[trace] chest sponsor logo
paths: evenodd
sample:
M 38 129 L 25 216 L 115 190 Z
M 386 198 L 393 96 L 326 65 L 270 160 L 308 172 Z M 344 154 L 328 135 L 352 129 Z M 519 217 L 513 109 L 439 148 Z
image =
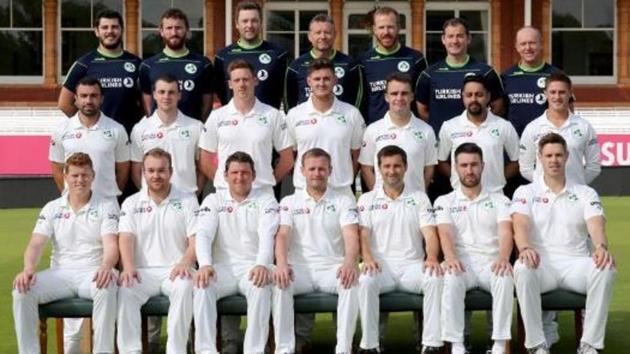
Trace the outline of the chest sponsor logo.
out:
M 405 73 L 409 71 L 410 69 L 410 64 L 406 61 L 400 61 L 399 63 L 398 61 L 397 67 L 399 71 Z
M 299 208 L 293 209 L 293 215 L 304 215 L 309 214 L 311 213 L 310 208 L 306 207 L 304 208 Z
M 386 87 L 386 80 L 377 80 L 379 81 L 375 81 L 369 82 L 371 92 L 377 92 L 384 91 Z
M 397 134 L 393 133 L 386 133 L 388 134 L 383 134 L 376 137 L 375 142 L 378 142 L 376 143 L 383 141 L 394 140 L 397 138 Z
M 335 67 L 334 72 L 335 72 L 335 76 L 340 79 L 341 77 L 342 79 L 345 75 L 345 70 L 341 67 Z
M 123 86 L 127 87 L 125 88 L 130 88 L 134 87 L 134 81 L 133 79 L 129 77 L 125 77 L 123 80 Z
M 151 213 L 153 210 L 154 209 L 150 206 L 142 206 L 140 207 L 134 208 L 133 211 L 134 214 L 138 214 Z
M 196 65 L 192 63 L 189 63 L 185 65 L 184 69 L 187 73 L 192 75 L 196 73 L 197 71 L 198 70 Z
M 268 79 L 269 75 L 267 70 L 263 69 L 262 69 L 257 72 L 257 77 L 260 81 L 264 81 Z
M 297 121 L 295 125 L 297 127 L 302 126 L 315 125 L 319 122 L 318 121 L 316 118 L 311 118 L 313 119 L 309 119 L 301 120 Z
M 545 95 L 542 93 L 538 93 L 540 94 L 536 94 L 535 99 L 535 100 L 537 104 L 542 105 L 546 104 L 547 100 Z
M 234 119 L 232 120 L 227 120 L 219 121 L 217 125 L 219 128 L 223 127 L 234 126 L 238 125 L 238 120 Z
M 376 203 L 368 206 L 368 211 L 381 210 L 388 210 L 389 208 L 389 207 L 388 203 Z
M 464 206 L 457 206 L 449 207 L 449 212 L 455 214 L 465 212 L 467 211 L 467 206 L 463 205 Z
M 82 139 L 80 138 L 84 135 L 80 132 L 68 132 L 63 135 L 62 138 L 63 141 L 67 140 Z
M 455 132 L 450 134 L 451 139 L 468 138 L 472 137 L 473 133 L 472 131 L 467 131 L 463 132 Z
M 150 140 L 161 139 L 164 137 L 164 133 L 160 131 L 161 132 L 153 133 L 146 133 L 141 135 L 141 140 L 144 141 Z
M 231 206 L 222 206 L 217 209 L 218 214 L 219 213 L 230 213 L 234 212 L 234 208 Z
M 449 88 L 440 88 L 434 90 L 434 96 L 436 100 L 449 100 L 453 99 L 460 100 L 461 98 L 461 89 Z
M 539 77 L 537 81 L 537 86 L 542 89 L 544 89 L 546 86 L 546 77 Z
M 59 212 L 53 215 L 53 219 L 69 219 L 70 217 L 70 212 Z
M 272 59 L 270 55 L 266 53 L 261 53 L 258 58 L 260 62 L 260 63 L 264 64 L 268 64 L 270 63 Z
M 550 201 L 548 197 L 534 197 L 533 199 L 533 203 L 544 204 L 548 204 Z
M 125 62 L 123 65 L 124 70 L 130 73 L 132 73 L 136 71 L 136 67 L 133 63 L 129 62 Z

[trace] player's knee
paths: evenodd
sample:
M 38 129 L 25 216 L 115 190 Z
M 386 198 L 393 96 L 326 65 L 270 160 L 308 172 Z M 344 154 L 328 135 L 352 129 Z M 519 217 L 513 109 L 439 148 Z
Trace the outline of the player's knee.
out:
M 359 287 L 366 290 L 371 289 L 377 289 L 379 288 L 379 284 L 378 277 L 366 274 L 362 274 L 359 278 L 358 283 L 359 281 Z
M 191 280 L 189 279 L 175 278 L 172 282 L 172 293 L 179 294 L 188 294 L 192 295 L 193 291 L 193 284 Z
M 529 267 L 519 260 L 514 264 L 514 279 L 518 282 L 522 279 L 529 279 L 534 277 L 535 275 L 535 269 Z

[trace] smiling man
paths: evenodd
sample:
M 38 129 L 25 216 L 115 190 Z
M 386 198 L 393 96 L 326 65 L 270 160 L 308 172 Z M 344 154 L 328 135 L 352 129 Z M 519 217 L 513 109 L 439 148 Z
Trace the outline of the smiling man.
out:
M 257 98 L 264 103 L 278 109 L 282 102 L 285 70 L 289 59 L 287 51 L 269 42 L 262 39 L 263 11 L 259 3 L 248 1 L 238 2 L 235 12 L 235 27 L 239 34 L 238 41 L 226 47 L 218 53 L 215 58 L 216 73 L 215 78 L 216 92 L 219 99 L 223 105 L 227 104 L 232 97 L 233 92 L 229 86 L 229 72 L 228 67 L 233 60 L 240 59 L 245 60 L 253 66 L 258 83 L 255 92 Z
M 207 118 L 212 108 L 213 68 L 211 61 L 200 53 L 191 52 L 185 44 L 189 33 L 189 24 L 188 19 L 184 12 L 179 9 L 171 8 L 162 14 L 160 21 L 159 33 L 165 46 L 163 51 L 143 61 L 140 67 L 139 81 L 143 94 L 144 109 L 147 116 L 151 115 L 156 107 L 153 97 L 154 84 L 157 78 L 165 74 L 170 74 L 177 78 L 180 86 L 181 96 L 178 107 L 185 115 L 203 121 Z
M 386 77 L 393 72 L 398 72 L 408 74 L 414 84 L 420 74 L 427 66 L 426 60 L 422 53 L 401 43 L 399 38 L 400 24 L 400 17 L 398 12 L 390 7 L 378 7 L 369 13 L 372 34 L 376 42 L 376 46 L 363 54 L 358 59 L 362 77 L 362 98 L 361 109 L 367 125 L 383 117 L 387 111 L 388 107 L 384 99 L 384 93 L 386 86 Z
M 122 37 L 123 33 L 123 17 L 117 12 L 107 10 L 97 14 L 94 25 L 94 33 L 99 42 L 98 47 L 77 59 L 68 72 L 58 99 L 58 107 L 69 117 L 73 116 L 78 110 L 75 104 L 76 85 L 81 78 L 92 77 L 100 81 L 103 90 L 103 103 L 101 109 L 108 116 L 123 125 L 128 133 L 136 122 L 142 117 L 141 93 L 138 84 L 139 67 L 141 62 L 140 58 L 123 49 Z

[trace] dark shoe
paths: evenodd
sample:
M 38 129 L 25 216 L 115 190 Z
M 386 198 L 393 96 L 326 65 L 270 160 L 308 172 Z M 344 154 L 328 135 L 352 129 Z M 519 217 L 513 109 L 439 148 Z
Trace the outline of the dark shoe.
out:
M 375 348 L 371 349 L 364 349 L 360 348 L 357 350 L 357 354 L 379 354 L 379 350 Z
M 421 354 L 438 354 L 440 353 L 442 348 L 440 347 L 423 346 Z

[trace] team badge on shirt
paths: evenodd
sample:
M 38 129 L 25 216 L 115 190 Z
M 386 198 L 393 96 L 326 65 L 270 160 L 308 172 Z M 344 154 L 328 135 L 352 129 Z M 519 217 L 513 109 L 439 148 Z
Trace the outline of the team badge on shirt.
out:
M 89 221 L 95 221 L 98 219 L 99 215 L 98 210 L 93 208 L 89 208 L 87 212 L 87 217 Z
M 582 138 L 584 135 L 582 131 L 580 131 L 582 130 L 578 128 L 574 130 L 573 129 L 572 133 L 574 136 L 574 137 L 578 138 Z
M 341 67 L 335 67 L 334 72 L 335 70 L 335 76 L 338 78 L 343 78 L 345 75 L 345 70 Z
M 180 138 L 185 139 L 190 139 L 191 135 L 191 134 L 190 130 L 186 129 L 181 129 L 180 128 L 179 133 Z
M 183 206 L 181 202 L 182 201 L 175 200 L 177 201 L 172 201 L 170 205 L 175 211 L 180 212 L 183 210 Z
M 568 197 L 569 201 L 575 202 L 579 199 L 577 195 L 573 193 L 570 193 Z
M 404 61 L 400 61 L 399 63 L 398 61 L 397 67 L 399 71 L 404 73 L 409 71 L 410 70 L 410 66 L 408 62 Z
M 483 204 L 484 209 L 494 209 L 494 207 L 495 207 L 493 202 L 491 201 L 485 201 Z
M 406 207 L 412 208 L 418 205 L 417 201 L 412 197 L 407 197 L 409 198 L 405 198 L 404 203 Z
M 110 130 L 108 129 L 103 131 L 103 134 L 106 139 L 112 139 L 113 137 L 113 132 Z
M 539 88 L 544 89 L 546 86 L 546 78 L 544 77 L 540 77 L 537 81 L 537 85 Z
M 413 133 L 414 138 L 419 141 L 423 141 L 425 138 L 424 134 L 423 132 L 418 130 L 414 130 Z
M 334 204 L 330 204 L 325 207 L 326 212 L 331 213 L 335 213 L 337 210 L 336 206 Z
M 490 134 L 495 137 L 499 137 L 500 136 L 500 132 L 498 128 L 495 128 L 490 131 Z
M 256 121 L 260 124 L 264 126 L 268 125 L 269 123 L 269 122 L 268 118 L 263 115 L 261 115 L 257 117 Z
M 272 60 L 269 54 L 265 53 L 263 53 L 259 55 L 259 61 L 263 64 L 269 64 L 271 61 Z
M 346 124 L 347 122 L 347 120 L 344 115 L 339 114 L 337 115 L 336 116 L 336 121 L 341 124 Z
M 184 69 L 187 73 L 191 74 L 191 75 L 196 73 L 197 71 L 197 67 L 196 65 L 192 63 L 189 63 L 185 65 Z
M 130 62 L 125 62 L 123 66 L 124 70 L 130 73 L 131 73 L 135 72 L 136 68 L 134 64 Z

